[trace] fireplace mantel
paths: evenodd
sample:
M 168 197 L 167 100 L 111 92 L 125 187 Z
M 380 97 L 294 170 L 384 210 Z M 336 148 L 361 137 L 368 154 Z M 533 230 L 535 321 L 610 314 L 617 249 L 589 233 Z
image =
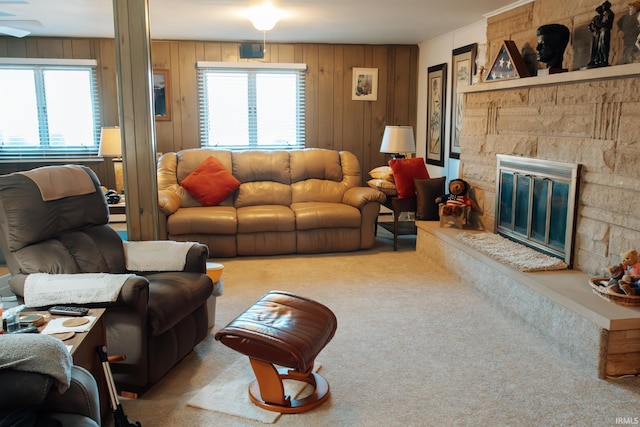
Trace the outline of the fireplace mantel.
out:
M 469 93 L 493 91 L 525 87 L 552 85 L 567 83 L 583 82 L 593 80 L 602 80 L 633 77 L 640 77 L 640 63 L 627 64 L 607 67 L 573 71 L 562 73 L 515 79 L 493 81 L 472 85 L 457 87 L 457 93 Z

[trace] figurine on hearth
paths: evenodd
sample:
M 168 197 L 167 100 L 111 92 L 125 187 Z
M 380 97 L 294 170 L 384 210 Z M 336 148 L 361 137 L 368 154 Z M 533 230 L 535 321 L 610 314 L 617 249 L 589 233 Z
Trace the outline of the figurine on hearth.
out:
M 467 182 L 461 179 L 455 179 L 450 181 L 449 186 L 449 193 L 436 198 L 435 202 L 440 205 L 440 222 L 441 226 L 448 222 L 449 220 L 453 221 L 458 228 L 462 228 L 467 222 L 467 216 L 469 209 L 475 206 L 475 202 L 468 197 L 469 185 Z
M 638 251 L 634 249 L 621 253 L 622 261 L 617 265 L 605 268 L 611 277 L 607 285 L 613 291 L 617 293 L 622 293 L 628 295 L 640 295 L 640 263 Z

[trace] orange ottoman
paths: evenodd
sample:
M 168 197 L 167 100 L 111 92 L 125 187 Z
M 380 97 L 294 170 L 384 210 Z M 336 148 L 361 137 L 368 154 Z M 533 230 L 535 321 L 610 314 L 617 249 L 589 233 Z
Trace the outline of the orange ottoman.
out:
M 331 310 L 317 302 L 291 293 L 279 291 L 271 291 L 222 329 L 215 334 L 215 338 L 227 346 L 249 357 L 256 379 L 249 385 L 249 394 L 251 399 L 257 406 L 272 411 L 283 413 L 298 413 L 307 411 L 320 405 L 328 399 L 330 393 L 327 381 L 313 371 L 314 360 L 318 354 L 333 337 L 337 327 L 337 319 Z M 294 399 L 290 396 L 285 396 L 283 379 L 302 381 L 310 384 L 315 388 L 313 393 L 301 399 Z M 282 366 L 290 369 L 277 369 L 274 365 Z

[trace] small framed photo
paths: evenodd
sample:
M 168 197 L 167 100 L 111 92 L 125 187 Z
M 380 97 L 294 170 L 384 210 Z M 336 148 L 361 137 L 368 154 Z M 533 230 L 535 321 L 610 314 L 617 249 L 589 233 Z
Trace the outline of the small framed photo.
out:
M 369 101 L 377 101 L 378 79 L 378 68 L 353 68 L 352 99 L 352 100 Z
M 169 70 L 153 70 L 153 95 L 155 119 L 158 121 L 170 121 L 171 119 L 169 74 Z
M 457 93 L 457 88 L 460 87 L 470 85 L 475 74 L 475 68 L 477 49 L 477 42 L 469 45 L 455 49 L 452 53 L 452 91 L 451 99 L 452 103 L 451 114 L 451 124 L 449 152 L 450 158 L 460 159 L 460 143 L 461 125 L 464 95 Z
M 426 163 L 444 167 L 444 159 L 445 111 L 447 68 L 447 64 L 444 63 L 428 68 L 428 91 L 427 114 L 426 158 Z

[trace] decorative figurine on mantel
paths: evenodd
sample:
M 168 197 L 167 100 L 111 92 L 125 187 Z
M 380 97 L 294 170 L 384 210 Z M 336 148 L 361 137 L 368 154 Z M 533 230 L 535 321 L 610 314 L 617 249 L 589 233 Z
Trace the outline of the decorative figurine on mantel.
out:
M 591 32 L 592 38 L 590 61 L 585 68 L 593 68 L 609 66 L 608 58 L 610 49 L 610 42 L 611 32 L 615 15 L 611 8 L 611 3 L 606 0 L 595 9 L 598 14 L 594 16 L 588 27 L 589 31 Z
M 564 52 L 568 44 L 570 36 L 570 32 L 568 28 L 561 24 L 548 24 L 539 27 L 536 32 L 538 40 L 536 49 L 538 52 L 538 60 L 547 64 L 547 69 L 539 69 L 537 75 L 545 75 L 569 71 L 562 67 Z

